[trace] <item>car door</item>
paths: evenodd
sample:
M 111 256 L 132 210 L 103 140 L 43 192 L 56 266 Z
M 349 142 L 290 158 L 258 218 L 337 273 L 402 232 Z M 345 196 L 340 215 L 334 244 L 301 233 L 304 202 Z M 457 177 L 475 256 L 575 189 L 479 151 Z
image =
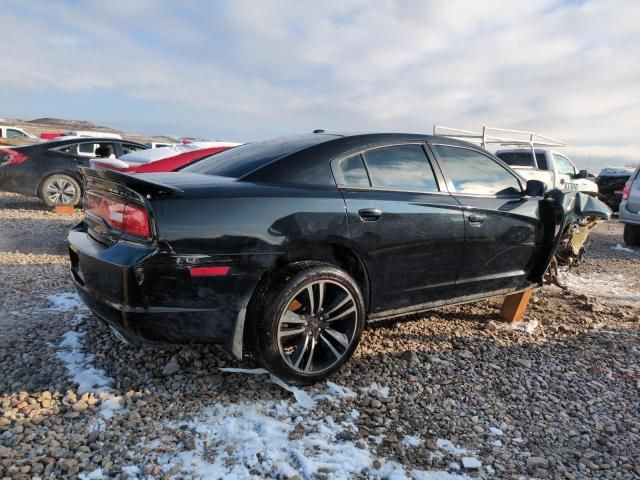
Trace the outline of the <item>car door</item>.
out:
M 456 145 L 433 143 L 431 147 L 445 176 L 449 189 L 462 206 L 464 213 L 465 237 L 463 258 L 457 282 L 460 288 L 459 293 L 464 295 L 525 286 L 527 277 L 535 262 L 542 230 L 539 220 L 539 198 L 524 196 L 522 189 L 522 184 L 514 173 L 498 160 L 482 150 Z
M 333 161 L 332 166 L 337 184 L 345 200 L 348 220 L 353 247 L 365 264 L 369 276 L 371 288 L 370 310 L 372 314 L 392 310 L 411 310 L 412 306 L 450 297 L 454 290 L 463 251 L 464 221 L 460 204 L 443 188 L 443 177 L 432 168 L 423 145 L 419 143 L 376 146 Z
M 577 173 L 576 168 L 570 160 L 566 157 L 557 153 L 553 153 L 553 159 L 555 163 L 559 181 L 559 189 L 567 191 L 579 191 L 579 186 L 576 182 L 572 181 L 575 177 Z

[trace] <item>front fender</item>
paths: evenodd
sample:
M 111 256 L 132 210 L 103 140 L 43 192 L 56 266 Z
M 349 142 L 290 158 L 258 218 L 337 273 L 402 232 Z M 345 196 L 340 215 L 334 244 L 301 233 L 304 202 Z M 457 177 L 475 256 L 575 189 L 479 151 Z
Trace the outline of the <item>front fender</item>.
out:
M 540 219 L 543 225 L 543 236 L 539 256 L 527 279 L 532 282 L 541 284 L 545 273 L 553 258 L 563 237 L 571 234 L 569 226 L 582 219 L 589 218 L 593 220 L 609 220 L 614 212 L 602 201 L 590 195 L 579 192 L 565 192 L 553 188 L 539 203 Z M 586 240 L 586 235 L 582 231 L 581 244 Z

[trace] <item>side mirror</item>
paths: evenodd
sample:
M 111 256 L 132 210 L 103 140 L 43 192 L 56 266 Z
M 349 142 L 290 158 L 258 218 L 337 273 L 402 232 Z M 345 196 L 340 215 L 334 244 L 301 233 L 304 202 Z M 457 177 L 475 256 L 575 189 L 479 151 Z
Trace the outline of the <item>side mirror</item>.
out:
M 547 189 L 547 185 L 543 182 L 539 180 L 528 180 L 526 184 L 525 195 L 534 197 L 538 197 L 543 196 Z
M 577 178 L 581 178 L 584 179 L 588 178 L 588 171 L 586 170 L 580 170 L 577 176 Z

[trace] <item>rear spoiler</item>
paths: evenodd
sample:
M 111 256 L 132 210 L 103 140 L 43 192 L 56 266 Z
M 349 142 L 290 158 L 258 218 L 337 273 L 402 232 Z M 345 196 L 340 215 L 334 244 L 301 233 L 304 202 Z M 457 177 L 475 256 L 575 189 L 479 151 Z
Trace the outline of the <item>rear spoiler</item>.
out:
M 81 167 L 80 172 L 87 188 L 94 186 L 100 189 L 120 193 L 120 187 L 125 187 L 129 190 L 148 198 L 152 195 L 165 197 L 170 196 L 179 196 L 185 192 L 181 189 L 176 187 L 149 181 L 133 175 L 106 169 L 102 170 L 98 170 L 85 167 Z

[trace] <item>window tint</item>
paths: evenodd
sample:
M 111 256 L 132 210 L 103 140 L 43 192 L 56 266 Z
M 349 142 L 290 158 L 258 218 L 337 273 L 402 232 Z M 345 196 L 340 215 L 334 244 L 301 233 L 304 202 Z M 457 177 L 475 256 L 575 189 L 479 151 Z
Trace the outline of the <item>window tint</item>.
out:
M 123 154 L 127 154 L 133 152 L 138 151 L 143 149 L 143 147 L 136 145 L 123 143 L 121 145 L 123 152 Z M 159 144 L 157 145 L 161 145 L 163 144 Z
M 337 185 L 370 186 L 369 180 L 361 154 L 357 154 L 350 157 L 344 158 L 334 163 L 334 167 L 333 169 Z
M 373 187 L 413 190 L 422 190 L 437 191 L 438 187 L 434 175 L 424 151 L 420 145 L 399 145 L 373 149 L 364 153 L 366 163 Z
M 92 155 L 97 147 L 97 145 L 92 143 L 84 143 L 78 145 L 78 152 L 81 154 L 90 154 Z
M 184 172 L 208 174 L 239 178 L 277 159 L 291 154 L 311 146 L 336 138 L 335 136 L 319 134 L 309 134 L 257 142 L 241 145 L 213 155 L 183 169 Z M 326 166 L 324 170 L 328 173 Z
M 501 152 L 497 154 L 498 157 L 510 166 L 514 166 L 535 167 L 532 154 L 529 150 L 529 152 L 521 151 L 523 152 Z M 544 153 L 536 153 L 535 155 L 538 169 L 543 170 L 548 170 L 548 167 L 546 157 Z
M 12 129 L 7 129 L 7 138 L 16 137 L 26 137 L 26 135 L 22 132 L 18 130 Z
M 572 175 L 576 174 L 575 168 L 569 160 L 565 157 L 561 155 L 557 154 L 553 154 L 556 162 L 559 173 L 563 174 Z
M 521 193 L 521 186 L 513 174 L 486 155 L 469 149 L 439 145 L 434 146 L 448 175 L 452 181 L 456 192 L 460 193 L 492 195 L 517 195 Z

